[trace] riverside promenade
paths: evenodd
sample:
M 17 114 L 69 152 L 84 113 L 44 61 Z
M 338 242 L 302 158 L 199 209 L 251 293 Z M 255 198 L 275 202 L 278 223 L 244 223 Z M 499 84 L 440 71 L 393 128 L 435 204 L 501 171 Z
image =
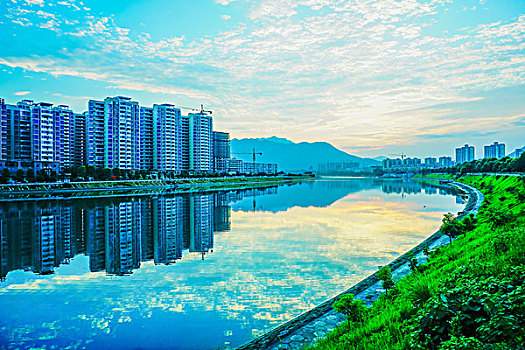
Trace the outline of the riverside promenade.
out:
M 194 193 L 221 190 L 255 188 L 269 187 L 289 183 L 293 183 L 311 180 L 314 178 L 297 176 L 263 176 L 258 177 L 237 177 L 215 178 L 184 178 L 169 180 L 127 180 L 105 181 L 68 182 L 17 184 L 0 184 L 0 201 L 49 200 L 74 199 L 120 197 L 148 195 L 154 192 L 170 193 L 174 194 L 183 193 Z
M 292 350 L 301 349 L 308 345 L 315 344 L 318 340 L 323 338 L 346 319 L 344 315 L 338 313 L 332 308 L 332 304 L 344 294 L 353 293 L 356 299 L 362 300 L 368 307 L 386 291 L 382 287 L 380 281 L 374 273 L 344 292 L 309 311 L 279 326 L 257 338 L 237 348 L 237 350 L 270 350 L 287 349 Z M 413 258 L 417 259 L 419 264 L 425 263 L 428 259 L 423 252 L 426 246 L 431 250 L 449 243 L 449 237 L 438 231 L 421 243 L 389 264 L 394 277 L 398 280 L 410 273 L 409 261 Z M 456 182 L 447 185 L 456 187 L 469 197 L 463 212 L 458 213 L 458 217 L 462 218 L 471 213 L 476 215 L 484 199 L 480 191 L 470 186 Z

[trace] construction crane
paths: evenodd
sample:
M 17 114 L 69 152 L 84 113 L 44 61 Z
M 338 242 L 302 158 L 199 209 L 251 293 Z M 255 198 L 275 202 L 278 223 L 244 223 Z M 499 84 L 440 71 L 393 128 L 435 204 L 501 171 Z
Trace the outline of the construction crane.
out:
M 388 154 L 392 156 L 397 156 L 401 157 L 402 160 L 404 160 L 407 155 L 402 153 L 400 154 Z
M 191 110 L 192 111 L 196 111 L 202 113 L 207 113 L 212 114 L 212 111 L 210 110 L 204 110 L 202 103 L 200 109 L 192 108 L 192 107 L 174 106 L 175 107 L 181 109 Z
M 248 153 L 243 152 L 239 152 L 233 153 L 231 154 L 252 154 L 253 170 L 253 174 L 255 174 L 255 169 L 256 155 L 262 155 L 262 152 L 256 152 L 255 148 L 253 148 L 253 151 Z

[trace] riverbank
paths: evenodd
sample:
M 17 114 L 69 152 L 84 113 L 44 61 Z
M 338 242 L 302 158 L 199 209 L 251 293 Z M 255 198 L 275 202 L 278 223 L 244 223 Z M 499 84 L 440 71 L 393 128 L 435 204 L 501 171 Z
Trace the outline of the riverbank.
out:
M 364 301 L 370 307 L 384 292 L 380 284 L 377 274 L 373 274 L 339 295 L 331 299 L 311 310 L 238 348 L 238 350 L 273 349 L 301 349 L 306 346 L 313 344 L 319 341 L 332 331 L 345 320 L 344 316 L 334 311 L 331 305 L 343 295 L 350 293 L 355 295 L 357 299 Z M 426 256 L 422 253 L 428 248 L 432 250 L 448 243 L 448 238 L 438 231 L 416 247 L 390 263 L 389 265 L 396 278 L 400 278 L 410 273 L 409 261 L 415 258 L 421 263 L 425 262 Z M 483 200 L 482 193 L 470 186 L 463 184 L 456 183 L 444 185 L 444 187 L 453 185 L 460 189 L 468 198 L 466 206 L 459 216 L 463 217 L 471 213 L 476 214 L 480 207 Z
M 157 192 L 166 193 L 182 193 L 203 192 L 215 190 L 265 187 L 311 180 L 311 177 L 291 176 L 269 177 L 232 177 L 210 178 L 188 178 L 168 180 L 130 180 L 108 181 L 73 182 L 49 183 L 19 184 L 0 185 L 0 201 L 27 200 L 39 200 L 85 198 L 118 197 L 153 193 Z
M 462 234 L 450 244 L 433 249 L 423 262 L 417 257 L 417 266 L 403 278 L 394 278 L 396 285 L 387 295 L 382 295 L 367 311 L 362 322 L 346 322 L 339 326 L 325 338 L 318 340 L 316 345 L 306 348 L 311 350 L 362 349 L 521 349 L 525 338 L 525 289 L 522 285 L 525 278 L 525 189 L 523 177 L 513 176 L 466 176 L 459 178 L 463 186 L 476 187 L 486 197 L 475 220 L 469 217 L 453 222 Z

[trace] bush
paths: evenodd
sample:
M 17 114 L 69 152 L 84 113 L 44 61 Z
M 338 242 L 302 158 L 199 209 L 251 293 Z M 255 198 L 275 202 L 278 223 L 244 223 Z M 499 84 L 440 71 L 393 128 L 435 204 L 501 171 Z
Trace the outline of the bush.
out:
M 394 287 L 394 285 L 393 276 L 389 265 L 386 266 L 380 267 L 378 273 L 377 271 L 377 276 L 380 281 L 382 281 L 382 286 L 386 291 L 387 296 L 388 294 L 388 290 Z
M 525 339 L 525 289 L 522 285 L 523 269 L 512 272 L 520 276 L 509 277 L 499 276 L 481 276 L 464 269 L 449 279 L 445 284 L 449 289 L 442 293 L 431 298 L 424 308 L 418 311 L 413 336 L 414 341 L 412 345 L 416 349 L 441 349 L 440 344 L 444 343 L 448 348 L 459 339 L 472 338 L 478 339 L 481 345 L 499 344 L 503 340 L 510 346 L 519 346 Z M 472 270 L 478 271 L 489 271 L 493 267 L 481 265 Z
M 363 322 L 367 316 L 368 310 L 361 300 L 354 299 L 354 294 L 343 294 L 338 300 L 334 302 L 333 307 L 336 311 L 347 316 L 348 323 L 353 322 Z

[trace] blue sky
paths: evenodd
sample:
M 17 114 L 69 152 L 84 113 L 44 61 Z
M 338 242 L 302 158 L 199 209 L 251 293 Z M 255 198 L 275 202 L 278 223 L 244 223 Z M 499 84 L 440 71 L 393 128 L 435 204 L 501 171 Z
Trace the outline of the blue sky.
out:
M 278 136 L 297 141 L 327 141 L 350 153 L 365 156 L 404 152 L 411 156 L 451 155 L 455 147 L 467 143 L 476 145 L 477 156 L 481 156 L 482 146 L 496 141 L 505 142 L 509 151 L 525 145 L 525 0 L 201 0 L 133 0 L 129 1 L 27 0 L 5 0 L 0 10 L 0 96 L 12 103 L 24 98 L 68 105 L 80 113 L 86 109 L 88 99 L 119 95 L 130 96 L 144 105 L 169 102 L 181 106 L 204 106 L 214 111 L 216 129 L 230 131 L 235 138 Z

